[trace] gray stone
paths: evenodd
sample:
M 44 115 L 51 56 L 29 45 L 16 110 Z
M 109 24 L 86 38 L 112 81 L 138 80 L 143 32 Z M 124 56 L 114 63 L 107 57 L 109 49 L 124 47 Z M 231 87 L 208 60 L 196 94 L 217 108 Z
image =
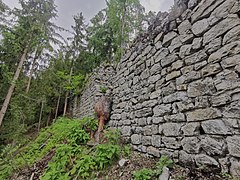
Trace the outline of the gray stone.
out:
M 177 33 L 173 31 L 170 32 L 164 36 L 163 41 L 163 45 L 166 45 L 168 43 L 177 36 Z
M 222 42 L 222 37 L 218 37 L 220 38 L 217 38 L 213 40 L 208 44 L 205 46 L 205 48 L 209 54 L 210 54 L 221 48 Z
M 158 149 L 154 147 L 150 146 L 148 147 L 147 148 L 147 153 L 156 157 L 160 157 L 160 153 L 159 149 Z
M 207 31 L 210 27 L 208 20 L 209 19 L 203 19 L 199 21 L 198 21 L 193 24 L 192 29 L 193 34 L 195 34 L 197 36 L 201 35 Z
M 232 156 L 240 158 L 240 136 L 238 135 L 237 135 L 230 137 L 230 136 L 226 138 L 227 142 L 228 148 L 230 155 L 232 155 Z
M 212 79 L 210 78 L 205 78 L 207 79 L 195 81 L 189 84 L 187 92 L 188 97 L 194 97 L 201 96 L 206 94 L 209 95 L 213 95 L 213 94 L 215 91 L 215 87 Z
M 223 68 L 227 68 L 235 66 L 240 64 L 240 55 L 239 54 L 237 55 L 223 59 L 221 62 L 221 65 Z
M 210 64 L 204 67 L 201 71 L 201 72 L 204 77 L 213 75 L 219 73 L 222 69 L 220 65 L 221 64 L 216 63 L 214 64 Z
M 162 89 L 162 95 L 165 96 L 169 95 L 175 92 L 176 90 L 176 86 L 173 82 L 169 82 L 166 86 L 165 84 L 165 87 L 160 88 Z
M 164 67 L 165 67 L 171 64 L 177 60 L 178 60 L 178 56 L 175 54 L 171 54 L 165 57 L 165 58 L 161 60 L 161 66 Z
M 186 57 L 185 60 L 186 65 L 189 65 L 194 64 L 198 62 L 206 60 L 208 56 L 205 52 L 204 50 L 200 51 L 199 51 L 191 55 Z
M 135 145 L 137 145 L 141 144 L 142 138 L 142 136 L 137 134 L 133 134 L 131 137 L 131 143 Z
M 142 80 L 146 79 L 150 76 L 150 72 L 149 69 L 145 69 L 141 74 L 140 77 Z
M 223 113 L 223 116 L 229 118 L 235 118 L 240 119 L 240 112 L 239 114 L 240 110 L 240 105 L 239 101 L 235 101 L 230 104 L 226 106 L 225 105 L 225 109 Z
M 172 109 L 171 104 L 166 104 L 164 105 L 159 105 L 154 108 L 153 111 L 155 117 L 163 116 L 164 115 L 171 112 L 171 107 Z
M 183 113 L 179 113 L 177 114 L 164 116 L 164 119 L 168 122 L 185 122 L 186 121 L 185 116 Z
M 149 83 L 151 84 L 155 83 L 159 80 L 161 79 L 161 75 L 159 74 L 155 74 L 157 75 L 150 76 L 148 80 Z
M 166 121 L 164 119 L 163 117 L 152 117 L 152 120 L 153 124 L 158 124 Z
M 200 151 L 200 142 L 199 144 L 200 140 L 196 137 L 185 137 L 181 142 L 181 144 L 183 148 L 183 150 L 187 152 L 187 153 L 194 154 L 198 154 Z
M 121 167 L 125 166 L 129 160 L 127 159 L 121 158 L 123 159 L 119 160 L 118 165 Z
M 145 117 L 153 115 L 152 114 L 152 109 L 150 108 L 143 108 L 139 110 L 138 109 L 135 113 L 135 116 L 140 118 L 141 117 Z
M 198 122 L 194 123 L 188 123 L 184 126 L 183 126 L 181 130 L 182 130 L 184 135 L 186 136 L 190 136 L 199 135 L 200 133 L 200 123 Z
M 181 38 L 182 37 L 178 36 L 174 38 L 171 43 L 169 47 L 168 48 L 170 52 L 171 53 L 175 51 L 175 50 L 180 48 L 183 44 L 181 40 Z
M 161 136 L 159 135 L 153 135 L 152 138 L 152 146 L 156 147 L 160 147 L 161 145 Z
M 177 102 L 175 103 L 180 112 L 182 112 L 190 110 L 194 108 L 194 104 L 190 102 Z
M 187 34 L 191 28 L 191 23 L 187 20 L 183 21 L 178 27 L 178 31 L 180 35 L 183 34 Z
M 207 137 L 201 140 L 201 147 L 207 154 L 211 156 L 218 155 L 224 155 L 224 154 L 226 150 L 226 146 L 225 146 L 224 142 L 220 142 L 210 137 Z
M 230 101 L 231 101 L 231 97 L 229 95 L 225 94 L 222 95 L 214 96 L 211 98 L 212 106 L 214 107 L 224 105 Z
M 150 74 L 152 75 L 156 75 L 154 74 L 160 73 L 161 69 L 162 69 L 159 63 L 155 64 L 150 70 Z
M 206 108 L 210 106 L 209 100 L 208 96 L 198 96 L 200 97 L 196 97 L 195 100 L 195 108 Z
M 223 40 L 223 45 L 227 44 L 234 41 L 240 40 L 240 26 L 237 26 L 235 27 L 228 32 L 227 33 L 224 37 Z
M 179 71 L 174 71 L 169 74 L 167 74 L 166 79 L 166 81 L 168 81 L 176 78 L 180 76 L 181 76 L 181 72 Z
M 232 158 L 231 158 L 230 162 L 231 162 L 230 172 L 232 176 L 233 175 L 234 177 L 238 177 L 239 179 L 240 175 L 240 161 L 236 159 Z
M 207 61 L 204 61 L 194 64 L 194 70 L 196 70 L 196 71 L 206 66 L 207 65 Z
M 123 136 L 130 136 L 132 134 L 132 130 L 130 126 L 125 126 L 121 128 L 121 132 Z
M 232 15 L 227 18 L 223 20 L 219 23 L 217 24 L 213 27 L 207 32 L 204 34 L 203 39 L 203 43 L 204 45 L 208 43 L 221 35 L 227 32 L 227 31 L 240 24 L 240 21 L 237 15 Z
M 221 111 L 217 109 L 213 108 L 207 108 L 205 109 L 198 109 L 191 112 L 188 112 L 187 115 L 187 121 L 191 122 L 194 121 L 199 121 L 211 119 L 217 118 L 222 116 Z
M 181 133 L 181 128 L 183 124 L 179 123 L 166 123 L 162 125 L 163 133 L 164 135 L 168 137 L 168 136 L 172 136 L 175 137 L 180 135 Z
M 140 118 L 136 120 L 136 121 L 139 127 L 140 126 L 146 126 L 147 125 L 147 121 L 146 118 Z
M 157 90 L 151 93 L 150 95 L 150 99 L 158 99 L 160 96 L 162 92 L 160 88 L 159 90 Z
M 200 37 L 198 38 L 194 38 L 192 44 L 192 49 L 196 50 L 201 48 L 203 39 L 204 38 Z
M 154 44 L 155 43 L 159 42 L 162 38 L 163 36 L 163 32 L 160 32 L 156 37 L 154 40 Z
M 178 70 L 183 67 L 184 63 L 182 60 L 177 60 L 179 61 L 174 62 L 171 67 L 171 70 Z
M 199 2 L 196 0 L 189 0 L 188 5 L 189 10 L 190 9 L 194 8 L 197 4 Z
M 185 101 L 189 98 L 187 98 L 187 93 L 185 92 L 176 92 L 176 93 L 169 95 L 163 98 L 163 102 L 166 103 L 170 103 L 178 101 Z
M 150 136 L 151 134 L 152 136 L 152 126 L 150 125 L 146 126 L 144 126 L 143 129 L 144 135 Z
M 168 48 L 162 48 L 158 51 L 159 52 L 154 55 L 157 56 L 153 59 L 155 59 L 155 63 L 159 62 L 166 57 L 169 53 L 169 52 Z
M 233 55 L 238 54 L 240 53 L 240 41 L 237 41 L 233 42 L 224 46 L 217 51 L 211 54 L 208 59 L 208 63 L 210 63 L 219 62 L 222 58 Z
M 229 163 L 229 158 L 220 158 L 222 159 L 218 159 L 219 163 L 221 167 L 221 173 L 229 173 L 229 167 L 230 161 Z
M 179 152 L 179 163 L 185 167 L 188 166 L 192 167 L 190 166 L 194 165 L 194 160 L 193 155 L 189 154 L 182 150 Z
M 163 173 L 159 176 L 159 180 L 169 180 L 170 174 L 170 173 L 169 169 L 165 166 L 164 165 L 162 172 Z
M 216 166 L 214 167 L 219 167 L 219 163 L 213 158 L 204 154 L 199 154 L 201 155 L 196 155 L 195 158 L 196 163 L 198 167 L 203 167 L 208 168 L 206 167 L 211 167 Z
M 162 137 L 162 142 L 165 146 L 166 148 L 173 149 L 179 149 L 181 145 L 177 140 L 176 138 L 170 137 Z
M 204 122 L 203 121 L 201 125 L 203 129 L 203 130 L 206 134 L 219 135 L 231 135 L 232 133 L 229 127 L 225 125 L 225 124 L 222 120 L 218 120 L 219 119 L 215 120 L 209 120 Z
M 153 144 L 152 143 L 152 137 L 150 136 L 143 136 L 142 139 L 142 144 L 146 146 L 149 145 Z
M 191 53 L 191 51 L 192 45 L 190 44 L 186 45 L 181 46 L 180 50 L 179 55 L 182 59 L 186 56 L 190 55 Z

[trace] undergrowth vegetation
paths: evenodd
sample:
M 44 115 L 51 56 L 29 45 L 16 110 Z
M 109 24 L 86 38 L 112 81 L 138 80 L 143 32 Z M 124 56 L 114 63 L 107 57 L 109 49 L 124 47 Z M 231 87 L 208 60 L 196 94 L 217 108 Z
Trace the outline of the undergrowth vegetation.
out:
M 48 160 L 47 168 L 43 169 L 41 180 L 78 179 L 91 179 L 96 177 L 96 171 L 103 170 L 123 155 L 129 155 L 130 150 L 129 147 L 120 145 L 120 133 L 116 131 L 105 130 L 103 137 L 104 141 L 100 144 L 90 147 L 86 144 L 90 139 L 89 130 L 97 130 L 97 120 L 90 118 L 85 118 L 81 120 L 77 120 L 64 118 L 60 118 L 51 127 L 43 129 L 35 140 L 24 145 L 9 145 L 1 152 L 0 159 L 0 179 L 6 179 L 24 169 L 34 166 L 39 161 L 51 153 L 54 154 Z

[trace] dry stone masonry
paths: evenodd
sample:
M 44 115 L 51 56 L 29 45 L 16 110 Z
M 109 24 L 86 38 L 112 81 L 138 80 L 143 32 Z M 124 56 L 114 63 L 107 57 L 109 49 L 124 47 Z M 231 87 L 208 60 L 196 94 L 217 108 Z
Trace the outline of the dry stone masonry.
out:
M 159 13 L 155 21 L 147 33 L 141 35 L 135 42 L 118 65 L 116 75 L 112 81 L 113 91 L 113 105 L 110 126 L 120 129 L 124 138 L 131 143 L 136 150 L 155 156 L 168 155 L 181 164 L 188 166 L 215 168 L 240 177 L 240 4 L 239 0 L 184 0 L 175 0 L 175 6 L 170 13 Z M 91 108 L 86 103 L 95 91 L 87 92 L 83 94 L 79 111 L 86 115 L 85 111 L 80 108 Z
M 75 97 L 74 101 L 73 110 L 73 116 L 76 118 L 82 118 L 87 116 L 90 117 L 94 117 L 94 106 L 98 99 L 100 97 L 104 94 L 108 96 L 111 95 L 112 88 L 111 85 L 113 81 L 114 80 L 112 80 L 115 75 L 115 70 L 113 66 L 114 65 L 105 64 L 94 70 L 93 74 L 89 77 L 88 82 L 85 87 L 80 96 L 76 97 Z

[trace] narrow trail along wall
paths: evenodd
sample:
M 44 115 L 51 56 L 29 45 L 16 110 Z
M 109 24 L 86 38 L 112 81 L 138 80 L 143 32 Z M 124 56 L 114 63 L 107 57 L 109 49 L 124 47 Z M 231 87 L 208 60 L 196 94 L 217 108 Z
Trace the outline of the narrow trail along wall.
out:
M 238 0 L 203 0 L 199 2 L 195 0 L 182 0 L 174 2 L 179 6 L 171 14 L 159 13 L 157 19 L 149 29 L 148 33 L 142 35 L 129 50 L 118 65 L 115 77 L 112 82 L 113 90 L 113 104 L 110 125 L 121 130 L 123 137 L 131 143 L 136 150 L 158 157 L 163 154 L 171 156 L 175 161 L 185 165 L 201 167 L 205 166 L 219 168 L 223 172 L 229 172 L 236 176 L 240 176 L 240 4 Z

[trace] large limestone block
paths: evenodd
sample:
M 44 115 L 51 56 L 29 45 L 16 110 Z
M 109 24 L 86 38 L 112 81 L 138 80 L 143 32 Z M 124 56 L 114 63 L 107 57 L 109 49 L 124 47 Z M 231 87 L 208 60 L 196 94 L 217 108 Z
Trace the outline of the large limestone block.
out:
M 224 123 L 225 122 L 219 119 L 215 119 L 217 120 L 210 120 L 202 122 L 201 125 L 203 129 L 203 130 L 206 134 L 217 135 L 230 135 L 232 134 L 231 129 Z
M 200 155 L 196 155 L 195 158 L 196 163 L 198 167 L 207 167 L 205 168 L 210 167 L 215 167 L 213 166 L 218 167 L 219 167 L 219 163 L 213 158 L 204 154 L 198 154 Z
M 217 141 L 216 139 L 209 137 L 207 137 L 201 140 L 201 147 L 207 154 L 211 156 L 216 155 L 224 155 L 225 151 L 226 151 L 226 147 L 224 142 L 222 141 Z
M 230 155 L 236 157 L 240 158 L 240 135 L 236 135 L 231 137 L 227 137 L 227 142 L 228 148 Z
M 184 125 L 181 123 L 166 123 L 162 125 L 161 125 L 163 130 L 163 134 L 166 136 L 170 136 L 175 137 L 179 136 L 181 133 L 181 127 Z
M 131 137 L 131 143 L 135 145 L 137 145 L 141 144 L 142 138 L 142 136 L 137 134 L 133 134 Z
M 185 137 L 181 142 L 182 147 L 183 145 L 183 150 L 187 152 L 188 153 L 192 154 L 196 154 L 200 152 L 200 140 L 196 137 Z
M 221 111 L 215 108 L 207 108 L 205 109 L 198 109 L 191 112 L 188 112 L 187 115 L 187 121 L 191 122 L 195 121 L 199 121 L 212 119 L 217 118 L 222 116 L 222 115 Z

